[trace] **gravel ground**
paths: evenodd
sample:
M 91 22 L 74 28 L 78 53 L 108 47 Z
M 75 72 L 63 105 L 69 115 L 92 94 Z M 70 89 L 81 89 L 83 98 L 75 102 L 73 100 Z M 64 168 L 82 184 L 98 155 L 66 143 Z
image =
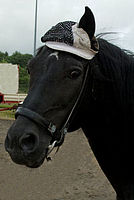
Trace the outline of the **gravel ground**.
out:
M 53 158 L 52 162 L 45 162 L 40 168 L 36 169 L 30 169 L 23 166 L 17 165 L 13 163 L 8 155 L 5 151 L 3 145 L 7 130 L 13 122 L 9 120 L 0 120 L 0 200 L 115 200 L 115 193 L 112 187 L 98 165 L 98 164 L 94 156 L 82 131 L 81 130 L 71 133 L 67 135 L 65 141 L 57 155 Z

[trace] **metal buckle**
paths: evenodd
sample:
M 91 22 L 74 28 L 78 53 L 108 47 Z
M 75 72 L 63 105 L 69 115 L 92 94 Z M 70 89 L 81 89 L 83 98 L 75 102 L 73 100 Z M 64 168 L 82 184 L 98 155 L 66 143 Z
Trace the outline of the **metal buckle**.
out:
M 48 127 L 48 131 L 52 132 L 50 133 L 55 133 L 56 129 L 56 126 L 54 124 L 50 123 Z
M 67 128 L 64 128 L 63 132 L 65 136 L 67 134 L 68 130 Z
M 53 160 L 52 159 L 50 156 L 47 156 L 52 152 L 54 148 L 56 143 L 58 142 L 56 141 L 55 141 L 50 145 L 49 144 L 48 149 L 46 157 L 47 161 Z M 57 151 L 54 153 L 56 154 L 58 150 L 57 148 Z

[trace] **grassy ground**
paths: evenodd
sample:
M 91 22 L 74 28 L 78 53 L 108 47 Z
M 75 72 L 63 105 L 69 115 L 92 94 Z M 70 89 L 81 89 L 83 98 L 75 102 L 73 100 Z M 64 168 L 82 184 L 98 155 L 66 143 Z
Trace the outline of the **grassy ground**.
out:
M 14 119 L 15 112 L 13 111 L 0 111 L 0 119 Z
M 7 110 L 3 111 L 0 111 L 0 119 L 14 119 L 15 114 L 15 110 Z M 9 104 L 11 105 L 7 104 L 0 104 L 0 109 L 3 108 L 9 108 L 13 106 L 15 104 Z

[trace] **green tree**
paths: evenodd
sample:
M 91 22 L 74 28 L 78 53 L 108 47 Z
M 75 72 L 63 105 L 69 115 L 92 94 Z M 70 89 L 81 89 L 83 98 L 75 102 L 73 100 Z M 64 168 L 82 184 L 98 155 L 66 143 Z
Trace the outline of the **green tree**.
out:
M 8 56 L 8 52 L 6 50 L 5 55 L 7 58 Z
M 30 54 L 21 54 L 21 53 L 17 51 L 10 56 L 8 56 L 8 62 L 13 64 L 17 64 L 21 66 L 22 67 L 26 67 L 26 66 L 28 62 L 32 57 L 32 55 Z
M 0 62 L 3 62 L 3 59 L 6 63 L 7 62 L 8 54 L 7 52 L 4 53 L 0 51 Z
M 7 63 L 7 60 L 3 58 L 1 61 L 1 63 Z
M 29 80 L 29 76 L 27 72 L 26 68 L 24 68 L 20 66 L 19 67 L 19 93 L 27 93 L 28 92 Z

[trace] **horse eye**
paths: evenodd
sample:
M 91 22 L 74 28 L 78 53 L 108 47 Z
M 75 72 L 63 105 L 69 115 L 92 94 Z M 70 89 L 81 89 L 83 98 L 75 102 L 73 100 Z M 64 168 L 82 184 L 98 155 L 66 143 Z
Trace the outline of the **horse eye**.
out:
M 69 77 L 72 79 L 75 79 L 79 77 L 81 73 L 81 71 L 79 70 L 75 70 L 71 72 Z

